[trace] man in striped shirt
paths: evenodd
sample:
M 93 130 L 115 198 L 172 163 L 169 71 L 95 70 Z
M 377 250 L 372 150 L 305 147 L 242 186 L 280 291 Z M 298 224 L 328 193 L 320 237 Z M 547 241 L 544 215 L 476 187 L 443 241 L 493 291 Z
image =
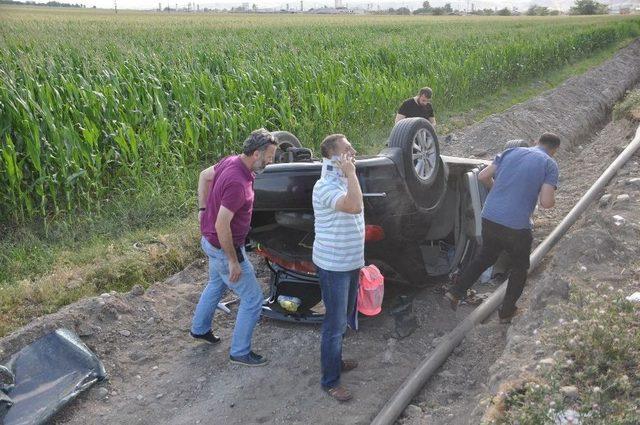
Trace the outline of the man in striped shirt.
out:
M 322 328 L 321 355 L 322 387 L 330 396 L 344 403 L 352 398 L 350 391 L 340 384 L 340 374 L 358 366 L 356 360 L 342 360 L 342 339 L 346 329 L 348 316 L 354 312 L 360 268 L 364 267 L 364 234 L 363 195 L 356 175 L 355 160 L 355 151 L 345 136 L 341 134 L 333 134 L 325 138 L 321 145 L 323 160 L 322 173 L 313 190 L 313 204 L 315 220 L 315 238 L 313 248 L 313 261 L 318 270 L 323 302 L 326 310 Z

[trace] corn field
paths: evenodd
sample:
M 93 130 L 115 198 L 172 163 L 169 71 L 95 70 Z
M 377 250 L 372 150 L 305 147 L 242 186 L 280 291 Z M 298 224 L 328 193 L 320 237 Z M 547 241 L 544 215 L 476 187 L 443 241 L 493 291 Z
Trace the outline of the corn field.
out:
M 46 11 L 0 7 L 0 223 L 20 224 L 80 211 L 95 211 L 114 194 L 140 190 L 141 183 L 173 175 L 177 184 L 166 191 L 195 191 L 194 169 L 234 151 L 251 130 L 259 127 L 290 130 L 307 146 L 314 147 L 330 132 L 345 132 L 360 150 L 373 143 L 371 136 L 391 127 L 397 105 L 423 85 L 433 87 L 435 112 L 446 110 L 464 111 L 468 101 L 491 95 L 502 87 L 519 83 L 593 54 L 597 50 L 640 34 L 640 19 L 615 17 L 582 18 L 358 17 L 202 15 L 147 13 L 113 13 L 104 11 Z

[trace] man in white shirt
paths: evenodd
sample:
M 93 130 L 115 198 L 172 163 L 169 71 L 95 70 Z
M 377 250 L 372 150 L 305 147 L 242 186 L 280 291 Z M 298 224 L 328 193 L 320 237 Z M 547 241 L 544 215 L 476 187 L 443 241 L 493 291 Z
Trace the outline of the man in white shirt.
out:
M 322 387 L 327 393 L 338 401 L 345 402 L 352 398 L 350 391 L 340 384 L 340 374 L 358 366 L 356 360 L 342 360 L 342 339 L 346 329 L 348 316 L 353 313 L 358 287 L 359 271 L 364 265 L 364 238 L 365 232 L 363 208 L 363 195 L 357 178 L 355 164 L 355 151 L 345 136 L 341 134 L 333 134 L 325 138 L 321 145 L 323 160 L 322 176 L 313 188 L 313 204 L 315 220 L 315 238 L 313 248 L 313 261 L 318 270 L 322 296 L 326 311 L 322 328 L 321 355 Z

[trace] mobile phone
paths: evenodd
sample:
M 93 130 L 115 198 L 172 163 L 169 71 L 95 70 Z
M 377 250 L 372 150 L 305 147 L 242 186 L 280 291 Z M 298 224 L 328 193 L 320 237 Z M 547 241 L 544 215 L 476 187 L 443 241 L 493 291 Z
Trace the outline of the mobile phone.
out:
M 243 254 L 242 247 L 236 247 L 235 249 L 237 258 L 239 263 L 242 263 L 245 259 L 244 255 Z

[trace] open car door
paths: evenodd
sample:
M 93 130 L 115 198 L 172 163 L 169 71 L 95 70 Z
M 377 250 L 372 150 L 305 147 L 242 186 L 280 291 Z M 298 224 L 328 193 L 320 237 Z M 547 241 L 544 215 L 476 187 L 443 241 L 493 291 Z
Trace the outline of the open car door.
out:
M 466 231 L 468 236 L 475 239 L 478 244 L 482 245 L 482 221 L 481 214 L 484 203 L 488 194 L 488 189 L 479 181 L 478 176 L 481 170 L 480 168 L 475 168 L 465 174 L 464 185 L 465 183 L 467 189 L 466 192 L 469 198 L 469 202 L 467 203 L 466 220 L 465 220 L 467 227 Z

